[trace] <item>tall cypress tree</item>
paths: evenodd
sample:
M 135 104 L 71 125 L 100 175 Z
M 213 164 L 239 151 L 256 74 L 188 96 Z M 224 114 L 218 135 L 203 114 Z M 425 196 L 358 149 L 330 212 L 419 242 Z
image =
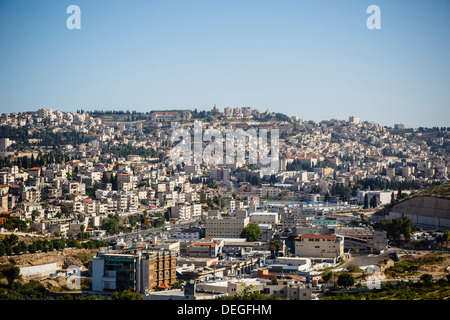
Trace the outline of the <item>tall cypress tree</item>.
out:
M 368 194 L 366 193 L 364 197 L 364 204 L 363 209 L 368 209 L 369 205 Z

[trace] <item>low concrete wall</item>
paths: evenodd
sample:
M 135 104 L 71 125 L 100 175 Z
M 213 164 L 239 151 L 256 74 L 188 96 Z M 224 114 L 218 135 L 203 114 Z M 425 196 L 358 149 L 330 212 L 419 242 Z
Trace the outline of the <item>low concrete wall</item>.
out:
M 20 274 L 24 276 L 29 276 L 42 274 L 53 273 L 57 271 L 57 263 L 55 262 L 56 263 L 51 263 L 42 265 L 23 267 L 20 268 Z
M 426 196 L 424 197 L 414 197 L 408 200 L 403 201 L 393 207 L 392 210 L 394 212 L 415 215 L 430 217 L 436 217 L 442 219 L 450 219 L 450 199 L 433 197 Z

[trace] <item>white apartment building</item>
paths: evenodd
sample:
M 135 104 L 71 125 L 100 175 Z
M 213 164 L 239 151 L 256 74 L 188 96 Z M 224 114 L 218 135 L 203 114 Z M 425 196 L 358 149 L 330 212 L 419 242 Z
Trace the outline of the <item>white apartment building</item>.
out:
M 344 237 L 336 235 L 302 234 L 295 243 L 295 255 L 301 257 L 328 258 L 339 259 L 344 253 Z
M 266 212 L 255 212 L 250 214 L 249 218 L 249 222 L 251 223 L 260 224 L 268 224 L 272 226 L 272 227 L 277 225 L 278 223 L 279 225 L 279 215 L 278 213 Z
M 84 212 L 84 204 L 80 201 L 73 201 L 71 204 L 72 210 L 73 212 L 77 212 L 82 213 Z
M 190 220 L 191 218 L 191 206 L 189 203 L 183 202 L 177 202 L 174 207 L 173 205 L 171 208 L 171 217 L 175 219 L 182 220 Z
M 125 212 L 128 208 L 128 196 L 125 194 L 117 194 L 117 193 L 113 195 L 113 201 L 117 202 L 116 203 L 116 207 L 117 211 Z
M 267 197 L 270 198 L 275 198 L 279 197 L 280 192 L 281 192 L 279 188 L 271 187 L 273 188 L 268 188 L 267 191 Z
M 200 239 L 201 237 L 200 232 L 196 231 L 190 231 L 184 230 L 182 231 L 177 231 L 175 234 L 176 238 L 178 239 L 189 240 L 193 240 L 195 241 Z
M 82 201 L 84 206 L 84 210 L 83 212 L 87 214 L 96 214 L 96 210 L 97 208 L 96 203 L 97 202 L 90 199 L 87 199 Z
M 249 217 L 242 218 L 234 217 L 221 217 L 220 215 L 216 217 L 208 217 L 205 221 L 205 237 L 210 238 L 240 238 L 243 231 L 249 222 Z
M 223 202 L 224 207 L 230 211 L 234 211 L 236 208 L 236 202 L 233 198 L 229 197 L 223 199 L 224 204 Z
M 104 215 L 108 214 L 108 205 L 105 203 L 99 202 L 101 201 L 97 201 L 95 202 L 96 206 L 96 214 L 99 215 Z
M 66 235 L 69 230 L 69 223 L 62 223 L 56 222 L 58 223 L 47 223 L 44 228 L 48 230 L 50 234 L 58 233 L 62 235 Z
M 202 213 L 201 206 L 201 204 L 192 204 L 191 207 L 191 219 L 193 219 L 200 218 Z

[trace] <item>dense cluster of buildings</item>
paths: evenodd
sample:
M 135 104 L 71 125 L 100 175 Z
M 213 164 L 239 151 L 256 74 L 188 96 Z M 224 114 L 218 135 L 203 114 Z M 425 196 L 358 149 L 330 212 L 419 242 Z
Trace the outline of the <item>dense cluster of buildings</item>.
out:
M 143 114 L 129 113 L 111 113 L 65 112 L 41 109 L 36 112 L 1 114 L 0 126 L 18 134 L 0 136 L 0 153 L 3 165 L 0 169 L 0 230 L 7 230 L 8 220 L 19 219 L 27 223 L 30 231 L 52 236 L 75 237 L 81 232 L 89 232 L 94 238 L 110 230 L 102 230 L 103 223 L 114 216 L 145 215 L 130 229 L 151 228 L 154 220 L 163 218 L 165 226 L 184 222 L 201 223 L 198 227 L 175 230 L 158 242 L 153 239 L 115 247 L 99 253 L 92 263 L 93 291 L 106 293 L 129 288 L 148 296 L 155 287 L 168 288 L 180 279 L 186 279 L 189 299 L 199 292 L 219 294 L 238 293 L 240 284 L 234 282 L 237 275 L 260 280 L 254 287 L 263 292 L 283 291 L 286 297 L 311 297 L 311 291 L 304 291 L 316 278 L 315 271 L 325 264 L 335 264 L 350 250 L 380 252 L 386 247 L 386 234 L 365 226 L 350 225 L 351 219 L 337 217 L 336 212 L 360 210 L 367 195 L 370 201 L 375 196 L 377 206 L 389 203 L 397 195 L 397 190 L 365 188 L 363 181 L 374 179 L 383 186 L 406 182 L 411 186 L 423 186 L 448 180 L 449 131 L 445 128 L 434 130 L 408 130 L 401 124 L 392 129 L 351 116 L 348 120 L 331 120 L 318 123 L 251 108 L 224 108 L 222 113 L 215 105 L 212 111 L 160 111 Z M 194 120 L 201 121 L 204 127 L 218 130 L 260 128 L 280 130 L 279 171 L 269 176 L 262 174 L 260 166 L 252 166 L 247 159 L 230 164 L 175 164 L 170 157 L 171 135 L 177 128 L 190 128 Z M 250 242 L 241 237 L 248 224 L 257 224 L 261 232 L 257 240 Z M 50 134 L 65 134 L 66 143 L 59 145 L 47 145 L 43 132 Z M 271 240 L 281 235 L 280 245 L 275 256 L 269 246 Z M 351 192 L 346 194 L 335 188 L 339 185 L 348 187 Z M 291 274 L 289 279 L 280 275 Z M 212 279 L 221 283 L 208 283 Z

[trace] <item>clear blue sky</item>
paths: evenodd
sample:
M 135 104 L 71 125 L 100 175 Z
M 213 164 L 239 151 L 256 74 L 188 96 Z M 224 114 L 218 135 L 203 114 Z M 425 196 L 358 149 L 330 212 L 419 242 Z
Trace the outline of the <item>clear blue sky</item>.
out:
M 345 1 L 257 0 L 160 0 L 156 1 L 46 0 L 34 1 L 0 0 L 0 112 L 29 111 L 44 107 L 66 111 L 104 109 L 148 111 L 158 109 L 211 109 L 215 103 L 219 108 L 248 106 L 297 116 L 305 120 L 347 119 L 351 115 L 390 126 L 402 122 L 408 127 L 431 126 L 450 126 L 450 0 L 351 0 Z M 67 7 L 76 3 L 81 9 L 81 30 L 70 30 L 66 27 Z M 373 3 L 381 8 L 381 30 L 368 30 L 366 8 Z

